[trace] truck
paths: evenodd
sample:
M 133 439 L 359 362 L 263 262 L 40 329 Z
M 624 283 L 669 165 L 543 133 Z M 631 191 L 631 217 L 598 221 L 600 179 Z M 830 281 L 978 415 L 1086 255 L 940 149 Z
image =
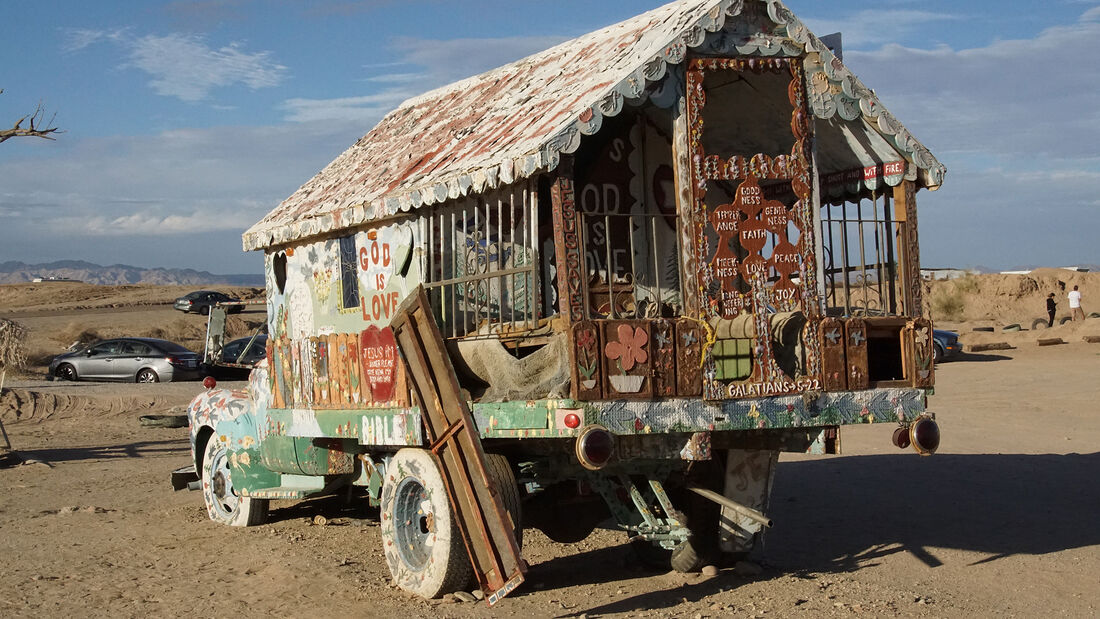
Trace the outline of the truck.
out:
M 243 235 L 244 250 L 264 251 L 268 323 L 267 358 L 251 372 L 246 390 L 209 388 L 189 405 L 192 475 L 213 521 L 235 527 L 263 524 L 271 501 L 351 491 L 377 507 L 385 560 L 398 587 L 429 599 L 474 585 L 494 603 L 523 582 L 522 531 L 534 527 L 560 543 L 577 542 L 608 521 L 622 529 L 640 560 L 687 572 L 727 555 L 748 554 L 770 524 L 768 504 L 780 452 L 840 453 L 842 426 L 880 423 L 895 445 L 928 455 L 939 446 L 939 429 L 927 404 L 934 385 L 932 324 L 922 302 L 916 194 L 941 187 L 946 169 L 820 39 L 779 0 L 680 0 L 513 63 L 408 100 Z

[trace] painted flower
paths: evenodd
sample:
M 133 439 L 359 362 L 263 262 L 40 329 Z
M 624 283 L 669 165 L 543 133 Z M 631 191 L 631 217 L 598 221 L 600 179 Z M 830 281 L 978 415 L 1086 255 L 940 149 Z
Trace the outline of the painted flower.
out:
M 590 330 L 586 329 L 580 331 L 577 333 L 576 342 L 579 347 L 583 349 L 588 349 L 595 344 L 594 333 Z
M 645 348 L 649 340 L 648 334 L 643 328 L 634 328 L 626 324 L 622 324 L 617 328 L 618 342 L 609 342 L 605 347 L 605 353 L 609 359 L 618 360 L 624 372 L 630 371 L 636 363 L 644 363 L 649 359 Z

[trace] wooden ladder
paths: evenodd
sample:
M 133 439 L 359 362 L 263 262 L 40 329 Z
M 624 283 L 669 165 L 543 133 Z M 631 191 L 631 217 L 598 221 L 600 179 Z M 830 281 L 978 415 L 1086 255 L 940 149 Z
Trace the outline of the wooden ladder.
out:
M 443 473 L 444 482 L 478 580 L 491 607 L 523 582 L 527 566 L 521 557 L 512 522 L 503 507 L 503 502 L 487 473 L 483 447 L 468 405 L 461 395 L 455 372 L 438 327 L 430 310 L 424 287 L 417 287 L 397 310 L 391 325 L 403 361 L 411 379 L 410 384 L 419 401 L 431 451 Z

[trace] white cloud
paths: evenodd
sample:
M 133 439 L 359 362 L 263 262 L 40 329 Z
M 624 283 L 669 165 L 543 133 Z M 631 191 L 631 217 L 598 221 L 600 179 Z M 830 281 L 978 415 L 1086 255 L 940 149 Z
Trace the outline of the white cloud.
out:
M 125 30 L 106 31 L 84 29 L 68 31 L 65 51 L 76 52 L 103 41 L 124 48 L 127 58 L 122 67 L 139 69 L 152 77 L 149 84 L 157 94 L 174 97 L 190 102 L 205 100 L 217 88 L 242 85 L 254 90 L 278 85 L 285 79 L 288 68 L 275 62 L 270 51 L 248 52 L 237 42 L 216 49 L 209 46 L 202 36 L 174 33 L 163 36 L 149 35 L 134 37 Z
M 239 253 L 239 236 L 358 137 L 358 131 L 332 125 L 298 124 L 283 127 L 194 129 L 172 131 L 150 136 L 114 137 L 59 142 L 49 162 L 28 158 L 0 163 L 0 176 L 6 179 L 0 198 L 0 213 L 19 215 L 6 220 L 0 238 L 6 254 L 16 255 L 45 238 L 76 236 L 72 246 L 104 247 L 102 240 L 128 236 L 124 245 L 155 247 L 164 242 L 155 239 L 188 235 L 200 239 L 210 233 L 225 231 Z
M 285 119 L 292 122 L 343 121 L 361 123 L 364 133 L 387 113 L 407 99 L 437 87 L 489 70 L 550 47 L 562 41 L 561 37 L 536 36 L 481 39 L 428 40 L 404 37 L 395 40 L 392 46 L 401 56 L 401 61 L 367 65 L 364 69 L 402 69 L 398 71 L 363 78 L 364 83 L 392 85 L 379 92 L 361 96 L 330 99 L 316 99 L 296 98 L 285 101 L 282 106 L 286 112 Z M 419 67 L 421 71 L 416 72 L 408 71 L 409 67 Z
M 1088 10 L 1077 23 L 1047 29 L 1032 39 L 999 41 L 980 48 L 957 50 L 944 46 L 925 51 L 890 44 L 874 52 L 852 52 L 845 55 L 846 63 L 877 91 L 889 108 L 935 152 L 983 152 L 992 157 L 1034 161 L 1037 156 L 1065 160 L 1094 156 L 1100 135 L 1100 92 L 1095 85 L 1100 82 L 1100 63 L 1092 61 L 1096 41 L 1100 38 L 1100 7 Z
M 1029 263 L 1064 264 L 1100 261 L 1093 236 L 1100 227 L 1100 158 L 1095 147 L 1100 138 L 1100 64 L 1092 61 L 1096 39 L 1100 39 L 1100 8 L 1089 8 L 1075 23 L 1046 29 L 1033 38 L 997 41 L 983 47 L 957 50 L 943 45 L 925 51 L 891 44 L 874 51 L 846 52 L 845 63 L 878 93 L 887 107 L 948 166 L 948 176 L 942 190 L 919 197 L 922 261 L 932 266 L 1016 266 Z
M 355 123 L 362 128 L 364 133 L 387 113 L 407 98 L 417 94 L 417 90 L 406 89 L 387 89 L 378 94 L 332 99 L 314 99 L 296 98 L 285 101 L 281 106 L 286 112 L 286 120 L 294 122 L 330 122 L 335 121 Z
M 469 38 L 441 40 L 401 37 L 394 40 L 393 48 L 401 54 L 404 63 L 421 67 L 430 78 L 425 86 L 435 87 L 487 71 L 551 47 L 564 41 L 567 37 L 542 36 L 496 38 Z
M 962 17 L 937 12 L 913 10 L 886 10 L 876 9 L 857 12 L 840 19 L 805 19 L 806 23 L 816 34 L 821 35 L 842 31 L 845 50 L 852 48 L 864 48 L 868 46 L 880 45 L 901 39 L 934 23 L 958 20 Z
M 214 88 L 242 84 L 254 90 L 278 85 L 285 76 L 286 67 L 272 62 L 270 52 L 245 53 L 237 43 L 217 49 L 209 48 L 200 37 L 177 34 L 164 36 L 147 35 L 132 42 L 130 63 L 154 77 L 150 84 L 158 94 L 177 97 L 185 101 L 198 101 L 207 97 Z

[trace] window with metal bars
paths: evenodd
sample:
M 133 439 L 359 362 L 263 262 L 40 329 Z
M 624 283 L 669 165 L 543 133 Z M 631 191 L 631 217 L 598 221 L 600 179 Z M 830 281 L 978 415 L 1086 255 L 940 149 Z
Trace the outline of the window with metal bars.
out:
M 499 190 L 491 194 L 453 202 L 437 207 L 421 220 L 424 256 L 425 287 L 443 335 L 448 338 L 480 336 L 497 337 L 519 336 L 539 326 L 541 317 L 538 283 L 538 231 L 536 227 L 537 193 L 528 182 Z
M 898 316 L 903 314 L 900 267 L 900 237 L 901 223 L 894 218 L 890 197 L 874 193 L 857 201 L 822 205 L 822 226 L 824 293 L 827 314 L 837 316 Z
M 341 309 L 349 309 L 358 308 L 360 304 L 358 271 L 355 236 L 351 235 L 339 238 L 340 273 L 341 289 Z
M 681 311 L 678 241 L 674 217 L 655 212 L 581 212 L 587 279 L 587 315 L 593 318 L 624 319 L 666 317 L 678 316 Z

